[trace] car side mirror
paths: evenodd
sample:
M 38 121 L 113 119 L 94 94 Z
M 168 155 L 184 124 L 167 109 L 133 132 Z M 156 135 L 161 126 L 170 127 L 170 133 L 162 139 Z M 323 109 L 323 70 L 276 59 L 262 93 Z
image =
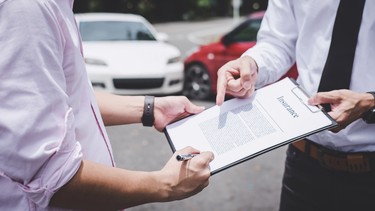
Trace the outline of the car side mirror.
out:
M 156 36 L 156 39 L 159 41 L 163 42 L 167 42 L 169 38 L 169 37 L 166 33 L 160 32 L 158 32 Z

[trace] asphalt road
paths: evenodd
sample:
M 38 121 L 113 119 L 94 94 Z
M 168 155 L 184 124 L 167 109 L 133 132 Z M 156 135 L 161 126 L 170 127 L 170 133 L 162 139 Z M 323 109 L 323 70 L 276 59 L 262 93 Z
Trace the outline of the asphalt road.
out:
M 214 175 L 210 178 L 210 185 L 200 193 L 190 198 L 179 201 L 164 203 L 155 203 L 143 205 L 128 209 L 132 211 L 148 210 L 153 211 L 165 211 L 169 210 L 188 211 L 204 211 L 208 210 L 227 211 L 274 211 L 278 210 L 281 184 L 285 155 L 285 146 L 240 164 Z M 171 156 L 172 152 L 164 134 L 158 132 L 152 128 L 146 128 L 138 124 L 135 125 L 106 127 L 112 144 L 116 162 L 119 167 L 133 170 L 148 171 L 160 170 Z M 191 22 L 182 22 L 159 24 L 155 25 L 158 31 L 165 32 L 169 35 L 171 43 L 175 45 L 184 53 L 188 51 L 198 43 L 207 42 L 217 39 L 223 33 L 233 27 L 233 21 L 230 19 L 216 19 L 211 21 Z M 215 105 L 212 99 L 208 101 L 193 101 L 194 103 L 208 107 Z

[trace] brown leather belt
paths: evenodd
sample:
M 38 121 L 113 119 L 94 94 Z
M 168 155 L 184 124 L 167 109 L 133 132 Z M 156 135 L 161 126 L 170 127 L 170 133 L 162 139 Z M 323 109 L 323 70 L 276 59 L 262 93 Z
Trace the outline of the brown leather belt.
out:
M 302 139 L 302 140 L 292 143 L 292 147 L 293 146 L 302 152 L 306 153 L 311 157 L 317 160 L 325 167 L 332 170 L 349 172 L 354 173 L 359 173 L 370 172 L 373 168 L 371 161 L 375 160 L 375 155 L 373 152 L 355 153 L 347 153 L 331 150 L 306 139 Z

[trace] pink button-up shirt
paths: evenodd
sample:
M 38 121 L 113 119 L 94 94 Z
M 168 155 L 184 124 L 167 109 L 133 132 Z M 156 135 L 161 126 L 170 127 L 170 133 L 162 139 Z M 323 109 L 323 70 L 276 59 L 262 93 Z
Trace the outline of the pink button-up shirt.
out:
M 47 205 L 54 193 L 71 179 L 79 168 L 82 159 L 87 159 L 103 164 L 114 165 L 110 146 L 104 127 L 86 71 L 81 51 L 81 42 L 72 11 L 73 0 L 0 0 L 0 154 L 0 210 L 55 210 Z

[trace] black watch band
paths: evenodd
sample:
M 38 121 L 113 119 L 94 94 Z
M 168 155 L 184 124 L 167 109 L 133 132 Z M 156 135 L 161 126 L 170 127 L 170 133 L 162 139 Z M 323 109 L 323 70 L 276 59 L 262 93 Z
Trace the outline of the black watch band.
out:
M 144 107 L 143 114 L 141 119 L 143 126 L 145 126 L 152 127 L 154 124 L 154 96 L 145 96 L 144 103 Z
M 362 118 L 366 123 L 370 124 L 374 124 L 375 122 L 375 107 L 372 108 L 364 114 Z M 366 92 L 373 95 L 375 101 L 375 92 Z
M 369 91 L 371 92 L 366 92 L 373 95 L 375 101 L 375 91 Z

